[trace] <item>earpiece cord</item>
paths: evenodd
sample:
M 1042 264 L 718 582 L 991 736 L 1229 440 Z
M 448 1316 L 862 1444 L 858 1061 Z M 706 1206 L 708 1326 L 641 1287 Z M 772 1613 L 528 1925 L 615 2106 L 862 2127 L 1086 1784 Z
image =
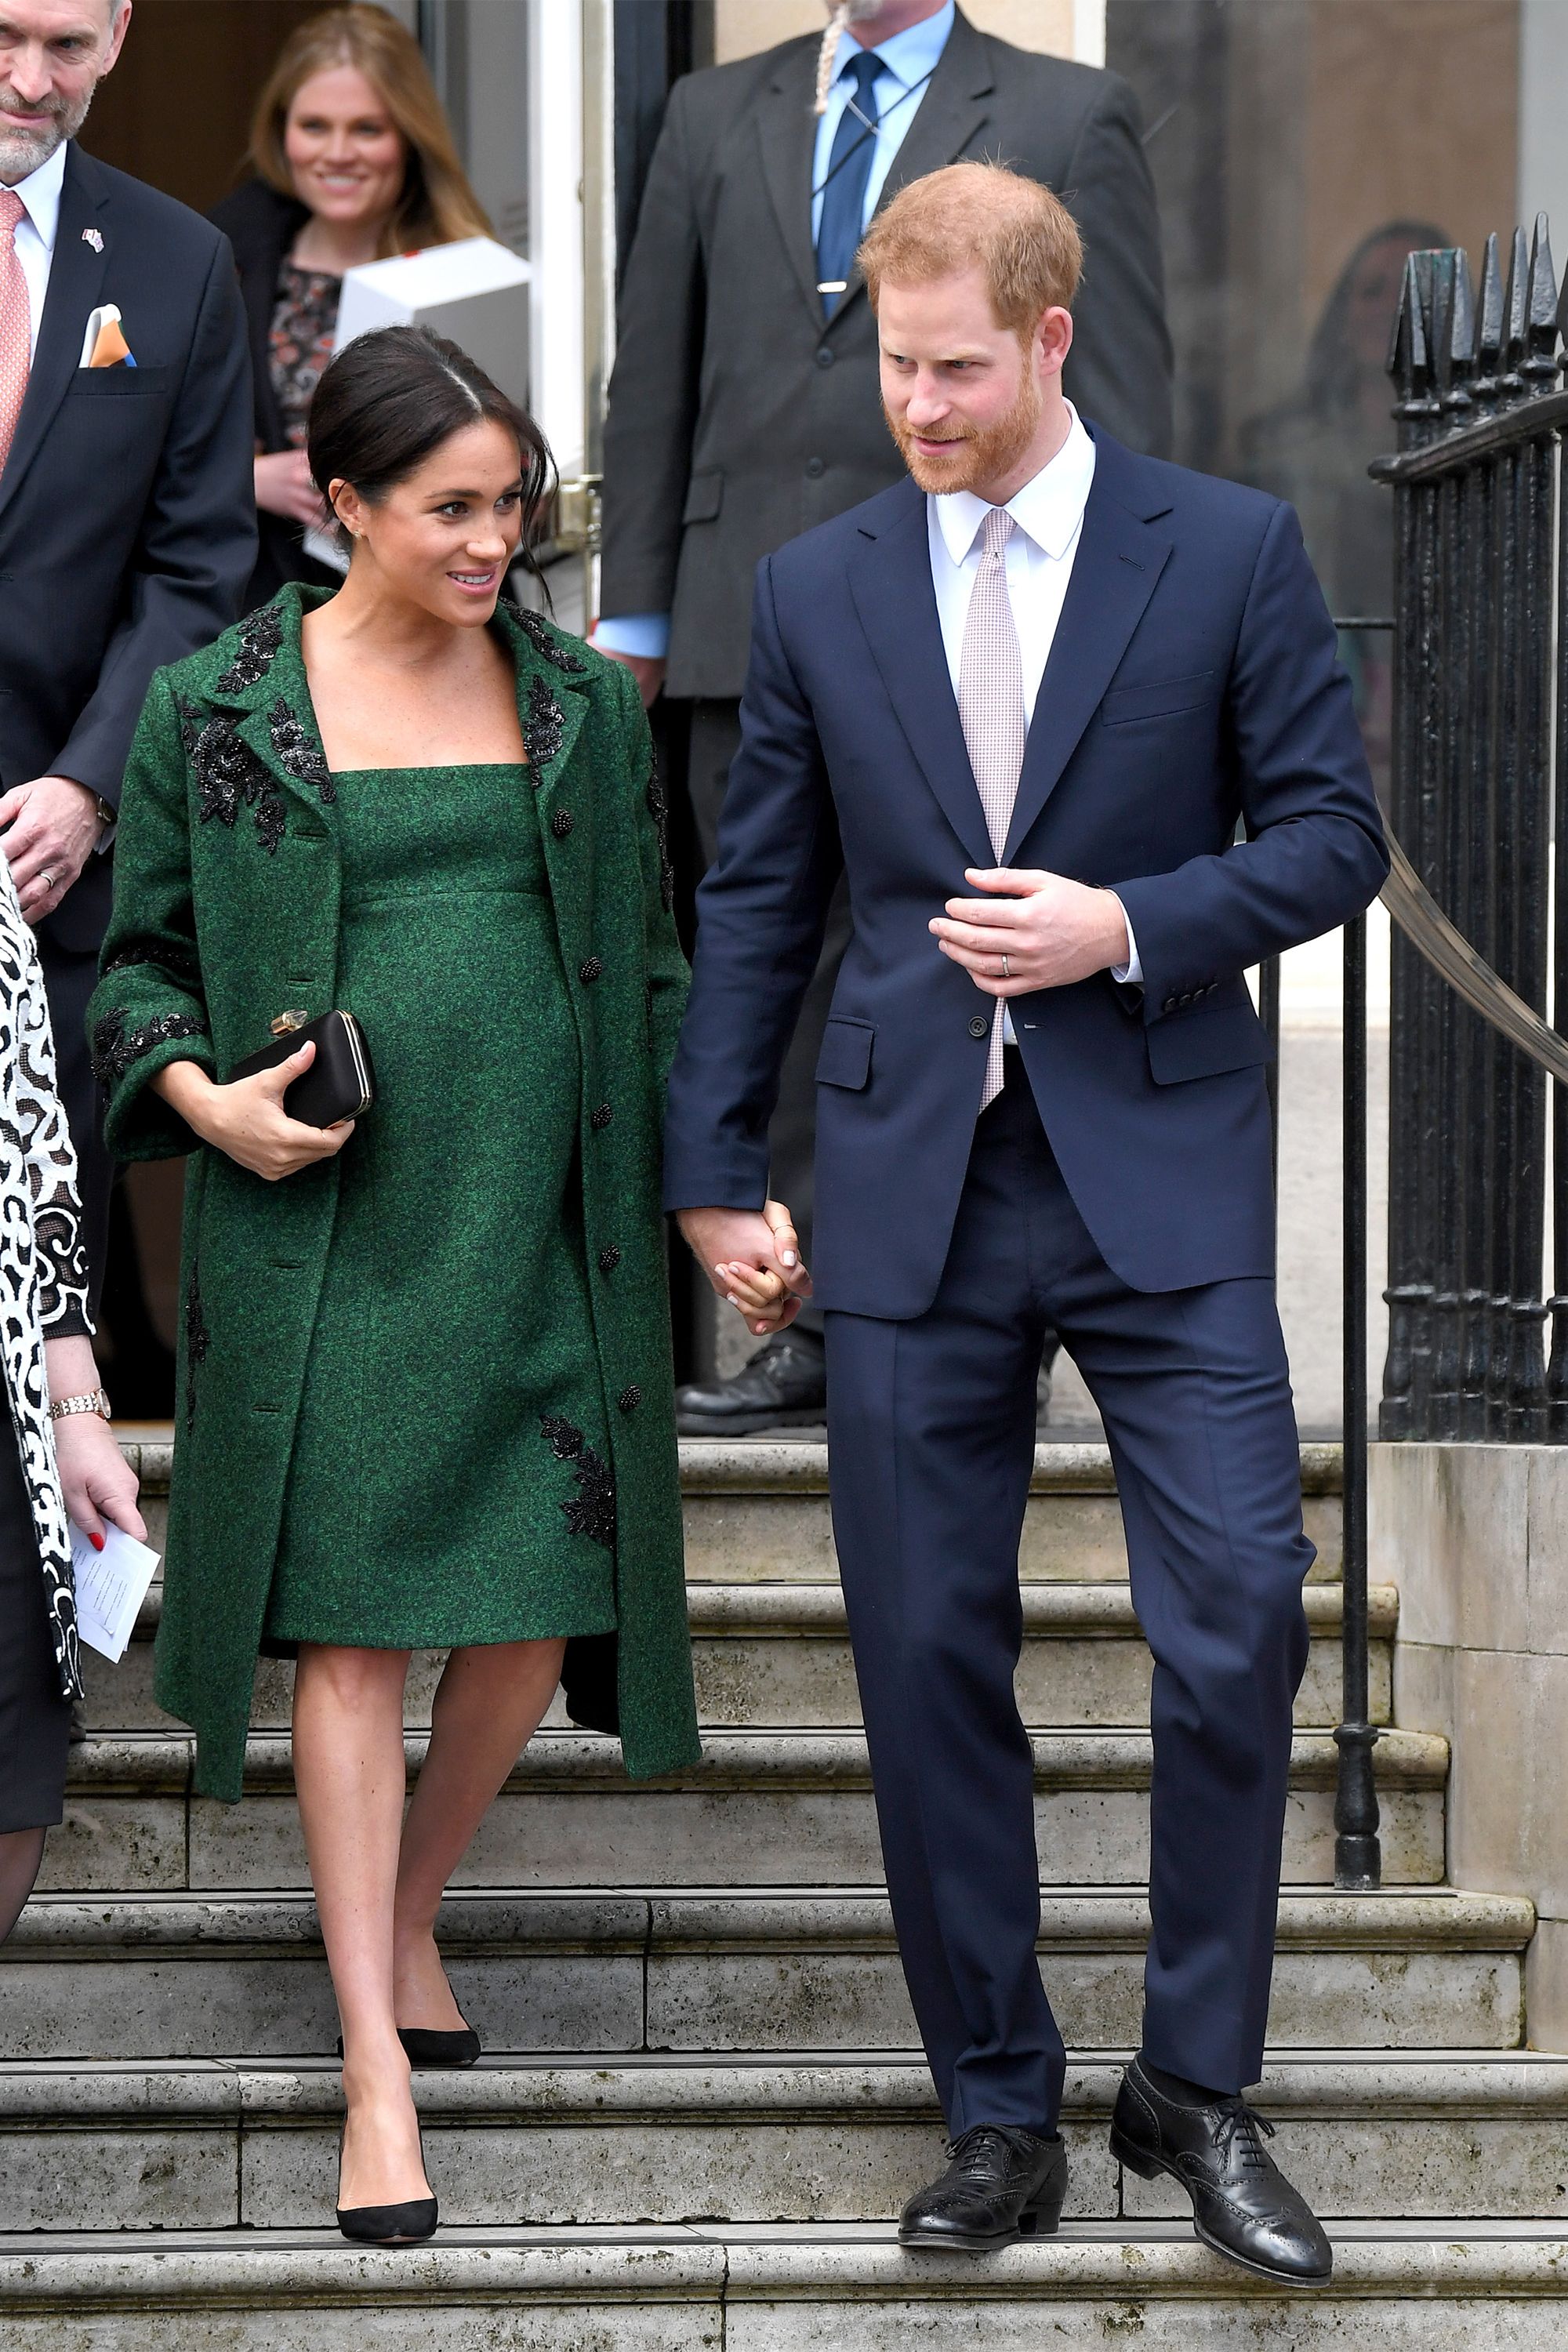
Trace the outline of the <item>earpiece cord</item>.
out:
M 885 114 L 879 116 L 876 124 L 868 126 L 826 173 L 822 182 L 811 189 L 810 201 L 814 204 L 837 174 L 858 152 L 868 139 L 874 139 L 878 131 L 898 109 L 917 94 L 931 78 L 936 68 L 933 67 L 916 82 L 907 87 L 889 105 Z

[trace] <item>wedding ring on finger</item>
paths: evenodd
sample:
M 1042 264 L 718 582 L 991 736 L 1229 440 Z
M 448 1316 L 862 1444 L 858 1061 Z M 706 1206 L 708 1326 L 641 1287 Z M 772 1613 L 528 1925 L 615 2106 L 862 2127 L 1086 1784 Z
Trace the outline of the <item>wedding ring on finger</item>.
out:
M 1001 956 L 1001 976 L 1005 979 L 1010 979 L 1010 971 L 1008 955 L 1004 951 Z
M 47 895 L 52 893 L 55 882 L 53 874 L 46 870 L 40 873 L 38 878 Z

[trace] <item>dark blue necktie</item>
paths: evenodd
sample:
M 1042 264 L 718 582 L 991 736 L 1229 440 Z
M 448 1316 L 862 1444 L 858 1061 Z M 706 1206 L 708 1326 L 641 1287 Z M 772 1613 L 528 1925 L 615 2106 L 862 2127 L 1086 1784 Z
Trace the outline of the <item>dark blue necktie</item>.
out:
M 818 284 L 847 283 L 863 232 L 865 198 L 876 145 L 874 131 L 866 128 L 879 120 L 872 88 L 881 65 L 875 53 L 861 49 L 850 63 L 846 78 L 853 79 L 854 89 L 837 126 L 825 182 L 822 211 L 816 246 Z M 825 315 L 830 317 L 842 297 L 838 292 L 821 296 Z

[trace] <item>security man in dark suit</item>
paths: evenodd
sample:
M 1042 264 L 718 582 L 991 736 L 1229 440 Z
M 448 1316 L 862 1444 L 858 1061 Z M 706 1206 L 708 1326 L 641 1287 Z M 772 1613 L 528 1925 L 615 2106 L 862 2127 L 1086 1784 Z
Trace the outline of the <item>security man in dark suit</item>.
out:
M 83 1025 L 111 898 L 110 842 L 125 758 L 151 673 L 211 639 L 235 618 L 255 555 L 248 357 L 232 257 L 226 239 L 184 206 L 83 153 L 74 143 L 97 82 L 116 62 L 132 14 L 130 0 L 0 0 L 0 829 L 24 914 L 37 929 L 56 1036 L 59 1087 L 79 1155 L 95 1299 L 101 1281 L 110 1174 Z
M 836 11 L 827 46 L 811 37 L 681 79 L 671 95 L 626 268 L 605 440 L 600 648 L 629 659 L 650 702 L 660 688 L 690 704 L 688 785 L 703 865 L 714 856 L 720 806 L 738 740 L 753 574 L 759 559 L 900 478 L 878 397 L 876 325 L 852 258 L 866 223 L 907 183 L 959 159 L 1002 159 L 1066 197 L 1088 251 L 1067 389 L 1084 413 L 1133 450 L 1166 457 L 1171 441 L 1171 364 L 1156 213 L 1134 94 L 1118 75 L 1019 49 L 979 32 L 950 0 L 854 0 Z M 733 1379 L 680 1391 L 680 1426 L 689 1433 L 739 1433 L 822 1420 L 826 1381 L 820 1317 L 810 1305 Z M 773 1192 L 790 1202 L 810 1262 L 816 1064 L 849 917 L 841 893 L 787 1062 L 771 1129 Z

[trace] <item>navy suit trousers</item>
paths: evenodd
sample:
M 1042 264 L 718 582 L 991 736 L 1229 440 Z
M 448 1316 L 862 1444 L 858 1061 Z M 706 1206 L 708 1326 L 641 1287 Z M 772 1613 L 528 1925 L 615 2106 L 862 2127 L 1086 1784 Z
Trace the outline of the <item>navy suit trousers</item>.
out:
M 1036 1805 L 1032 1749 L 1013 1694 L 1023 1629 L 1016 1559 L 1033 1462 L 1036 1378 L 1046 1329 L 1058 1328 L 1102 1412 L 1121 1495 L 1134 1604 L 1153 1655 L 1150 1895 L 1143 2048 L 1160 2067 L 1219 2090 L 1239 2090 L 1259 2077 L 1271 1974 L 1294 1698 L 1309 1649 L 1300 1585 L 1314 1556 L 1301 1522 L 1298 1436 L 1271 1280 L 1247 1277 L 1170 1292 L 1134 1292 L 1110 1272 L 1058 1171 L 1017 1053 L 1009 1051 L 1005 1089 L 981 1117 L 938 1297 L 924 1315 L 900 1322 L 829 1311 L 826 1318 L 834 1526 L 861 1696 L 893 1915 L 914 2009 L 951 2132 L 984 2123 L 1055 2128 L 1066 2058 L 1037 1964 L 1039 1837 L 1082 1835 L 1059 1799 Z

